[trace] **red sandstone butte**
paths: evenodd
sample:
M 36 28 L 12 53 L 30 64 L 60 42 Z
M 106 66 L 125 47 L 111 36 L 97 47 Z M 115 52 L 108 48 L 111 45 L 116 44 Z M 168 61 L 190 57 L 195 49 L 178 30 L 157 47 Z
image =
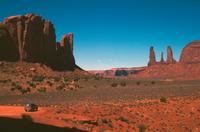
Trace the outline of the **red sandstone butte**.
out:
M 61 42 L 63 48 L 60 49 L 56 47 L 56 39 L 55 28 L 51 22 L 44 19 L 40 16 L 32 14 L 25 15 L 17 16 L 12 16 L 5 19 L 0 26 L 0 61 L 4 60 L 7 61 L 19 61 L 36 62 L 45 64 L 52 67 L 52 68 L 66 70 L 72 70 L 76 67 L 74 58 L 73 53 L 73 35 L 72 33 L 66 36 L 66 40 L 64 39 L 65 42 Z

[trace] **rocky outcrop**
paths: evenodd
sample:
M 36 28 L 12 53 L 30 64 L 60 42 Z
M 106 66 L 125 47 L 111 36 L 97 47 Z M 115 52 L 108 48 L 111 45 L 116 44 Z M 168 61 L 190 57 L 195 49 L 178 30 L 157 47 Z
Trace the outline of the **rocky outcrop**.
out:
M 168 64 L 172 64 L 176 63 L 176 62 L 173 57 L 173 53 L 171 47 L 169 45 L 167 48 L 167 58 L 166 63 Z
M 155 65 L 156 63 L 156 61 L 154 49 L 153 47 L 150 47 L 150 51 L 149 58 L 148 66 Z
M 60 48 L 56 47 L 56 39 L 55 30 L 53 25 L 51 22 L 44 19 L 40 16 L 39 16 L 32 14 L 28 14 L 26 15 L 9 17 L 4 20 L 2 26 L 0 26 L 0 34 L 2 34 L 0 40 L 0 60 L 11 60 L 18 61 L 37 62 L 45 64 L 52 67 L 52 68 L 66 70 L 70 69 L 72 71 L 75 66 L 75 61 L 73 55 L 73 34 L 68 34 L 70 35 L 64 36 L 67 38 L 63 38 L 60 44 Z
M 60 43 L 57 43 L 57 62 L 58 68 L 56 68 L 61 70 L 65 69 L 67 66 L 68 70 L 72 70 L 74 68 L 75 64 L 75 60 L 73 54 L 73 35 L 71 32 L 70 34 L 64 35 L 63 35 Z
M 163 64 L 165 63 L 164 56 L 163 57 L 164 53 L 162 52 L 161 51 L 161 56 L 160 63 Z
M 148 66 L 156 65 L 165 64 L 163 65 L 171 64 L 175 64 L 176 62 L 176 61 L 173 57 L 173 53 L 171 48 L 169 45 L 167 48 L 167 59 L 165 62 L 163 54 L 165 53 L 161 52 L 161 58 L 159 62 L 156 61 L 155 53 L 153 47 L 150 47 L 150 52 Z
M 196 63 L 200 63 L 200 41 L 194 41 L 190 43 L 184 47 L 181 53 L 180 59 L 179 62 L 182 63 L 189 64 Z

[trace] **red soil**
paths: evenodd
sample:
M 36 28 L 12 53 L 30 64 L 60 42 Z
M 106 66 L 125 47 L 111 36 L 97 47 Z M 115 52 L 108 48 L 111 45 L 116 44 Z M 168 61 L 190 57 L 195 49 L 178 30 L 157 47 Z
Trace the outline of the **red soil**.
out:
M 147 131 L 179 131 L 183 132 L 187 131 L 200 132 L 200 98 L 190 97 L 184 97 L 180 98 L 173 98 L 167 99 L 167 103 L 162 103 L 158 100 L 138 100 L 127 102 L 128 101 L 112 102 L 105 102 L 101 103 L 93 102 L 78 102 L 71 104 L 57 105 L 45 107 L 40 107 L 38 112 L 25 112 L 23 107 L 15 106 L 0 106 L 0 116 L 7 117 L 19 118 L 23 115 L 30 115 L 35 123 L 36 122 L 61 127 L 75 127 L 83 130 L 92 131 L 96 132 L 101 130 L 114 131 L 119 131 L 123 132 L 127 131 L 138 131 L 140 128 L 145 127 Z

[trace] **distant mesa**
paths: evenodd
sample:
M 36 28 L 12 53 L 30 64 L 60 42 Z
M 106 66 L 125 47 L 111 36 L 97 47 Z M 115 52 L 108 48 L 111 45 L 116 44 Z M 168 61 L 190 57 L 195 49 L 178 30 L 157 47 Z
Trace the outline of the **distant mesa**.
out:
M 184 47 L 181 53 L 180 57 L 179 64 L 187 64 L 200 63 L 200 42 L 198 39 L 197 41 L 193 41 Z M 155 56 L 154 48 L 152 47 L 150 47 L 149 59 L 148 66 L 163 64 L 176 64 L 177 62 L 173 57 L 173 52 L 171 47 L 169 45 L 167 48 L 167 60 L 165 61 L 163 56 L 163 52 L 161 52 L 161 58 L 160 62 L 157 62 Z
M 180 63 L 185 63 L 189 64 L 194 63 L 200 63 L 200 41 L 194 41 L 190 43 L 183 48 L 180 58 Z
M 6 18 L 0 25 L 0 61 L 21 61 L 42 63 L 47 65 L 51 67 L 56 70 L 72 70 L 76 67 L 75 60 L 73 54 L 73 34 L 71 33 L 63 36 L 61 42 L 56 42 L 56 38 L 55 29 L 51 22 L 44 19 L 40 16 L 32 14 L 26 14 L 28 15 L 13 16 Z

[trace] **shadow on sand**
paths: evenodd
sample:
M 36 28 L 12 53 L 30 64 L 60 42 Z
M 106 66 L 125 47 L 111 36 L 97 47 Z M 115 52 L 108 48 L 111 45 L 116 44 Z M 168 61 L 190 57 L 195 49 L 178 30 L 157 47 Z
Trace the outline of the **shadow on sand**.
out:
M 32 122 L 32 121 L 31 117 L 27 116 L 23 116 L 23 118 L 21 119 L 15 119 L 3 117 L 0 117 L 0 132 L 86 132 L 81 130 L 74 128 L 63 128 L 52 126 L 36 123 Z

